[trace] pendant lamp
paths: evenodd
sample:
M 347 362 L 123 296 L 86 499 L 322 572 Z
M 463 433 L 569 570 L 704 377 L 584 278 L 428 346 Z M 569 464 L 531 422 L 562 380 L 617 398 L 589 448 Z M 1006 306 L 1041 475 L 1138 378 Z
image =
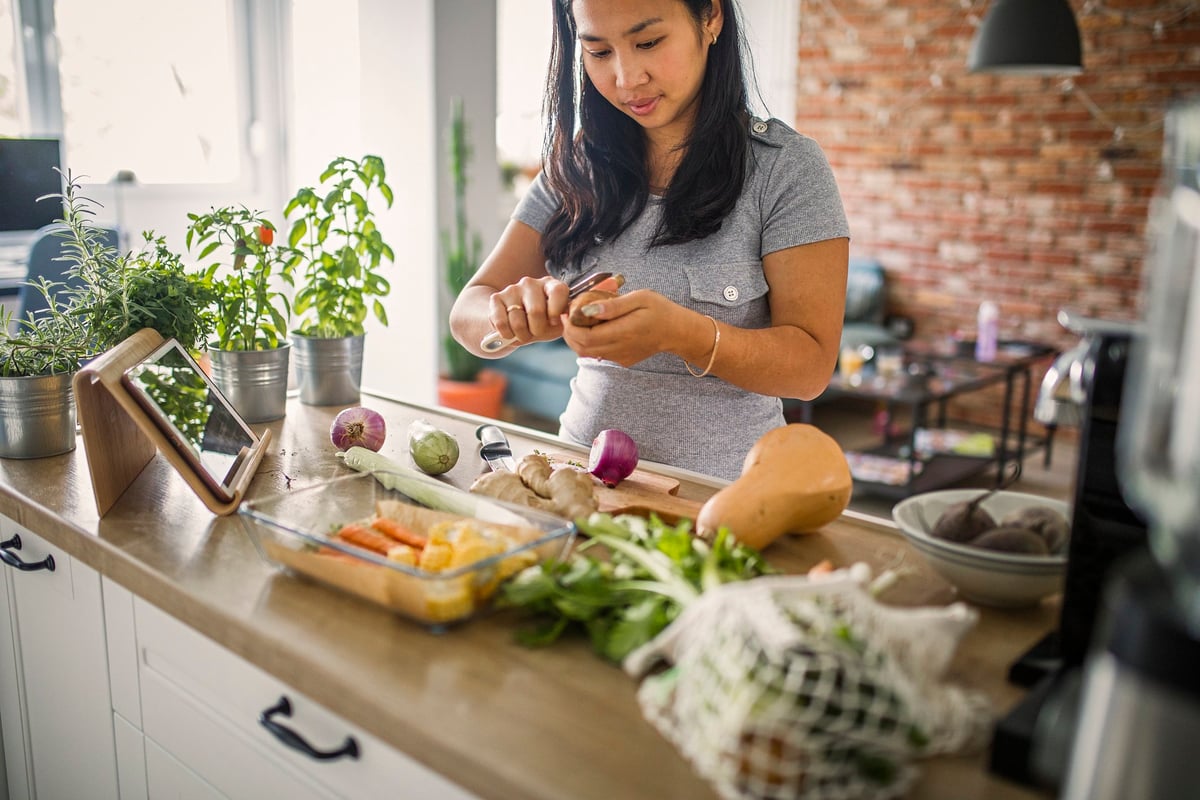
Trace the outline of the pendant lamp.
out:
M 1076 74 L 1082 72 L 1082 51 L 1080 35 L 1074 13 L 1066 0 L 994 0 L 974 39 L 968 61 L 970 72 L 1006 73 L 1032 75 L 1053 75 Z

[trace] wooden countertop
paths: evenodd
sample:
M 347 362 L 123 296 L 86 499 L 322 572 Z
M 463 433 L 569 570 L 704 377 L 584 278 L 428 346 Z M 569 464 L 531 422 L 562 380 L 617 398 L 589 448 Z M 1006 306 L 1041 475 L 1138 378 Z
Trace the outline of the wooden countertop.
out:
M 96 513 L 82 441 L 73 453 L 39 460 L 0 460 L 0 512 L 293 687 L 485 799 L 512 800 L 715 798 L 715 793 L 639 714 L 633 679 L 592 654 L 586 643 L 577 641 L 533 651 L 513 642 L 514 619 L 502 614 L 489 615 L 438 635 L 357 598 L 280 573 L 262 561 L 237 517 L 214 517 L 162 457 L 155 458 L 103 520 Z M 943 604 L 954 599 L 950 586 L 933 574 L 888 522 L 847 514 L 815 535 L 787 537 L 765 551 L 775 566 L 798 572 L 827 557 L 840 566 L 863 560 L 878 568 L 902 564 L 914 570 L 883 598 L 902 604 Z M 1019 613 L 983 609 L 979 625 L 968 634 L 954 662 L 950 679 L 985 691 L 1001 714 L 1024 694 L 1004 681 L 1008 665 L 1055 624 L 1056 608 L 1046 605 Z M 261 497 L 348 474 L 328 440 L 328 427 L 338 408 L 305 406 L 292 399 L 285 419 L 269 425 L 275 438 L 246 496 Z M 403 457 L 409 421 L 420 416 L 455 434 L 464 449 L 458 465 L 445 477 L 464 488 L 485 468 L 474 447 L 477 418 L 367 396 L 362 402 L 385 415 L 390 433 L 383 454 Z M 1031 798 L 1043 796 L 988 775 L 981 755 L 923 761 L 923 777 L 909 795 L 915 798 Z M 506 426 L 517 457 L 556 440 L 528 429 Z M 714 488 L 684 480 L 679 496 L 703 500 Z

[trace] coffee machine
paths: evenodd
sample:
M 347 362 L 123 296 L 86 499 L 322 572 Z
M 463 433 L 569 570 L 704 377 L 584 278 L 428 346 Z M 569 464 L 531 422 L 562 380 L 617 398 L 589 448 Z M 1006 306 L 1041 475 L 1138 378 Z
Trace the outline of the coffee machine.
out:
M 1167 114 L 1164 186 L 1150 223 L 1154 249 L 1149 260 L 1144 327 L 1131 352 L 1115 455 L 1123 497 L 1149 521 L 1148 547 L 1122 561 L 1108 581 L 1101 612 L 1084 664 L 1080 704 L 1062 797 L 1068 800 L 1160 800 L 1197 796 L 1195 743 L 1200 735 L 1200 264 L 1200 101 L 1199 97 L 1177 103 Z
M 1036 419 L 1047 425 L 1078 424 L 1080 436 L 1066 574 L 1058 627 L 1011 666 L 1009 680 L 1030 689 L 1026 697 L 999 722 L 994 733 L 990 764 L 992 771 L 1021 783 L 1054 786 L 1061 780 L 1061 767 L 1071 740 L 1071 730 L 1060 727 L 1072 717 L 1080 681 L 1080 675 L 1101 603 L 1101 590 L 1114 565 L 1125 555 L 1145 547 L 1148 532 L 1140 517 L 1122 500 L 1116 466 L 1117 433 L 1130 350 L 1137 330 L 1133 324 L 1085 318 L 1064 310 L 1057 316 L 1061 325 L 1081 337 L 1079 343 L 1056 359 L 1044 378 L 1035 408 Z
M 1060 788 L 1065 800 L 1160 800 L 1197 796 L 1193 744 L 1200 735 L 1200 179 L 1200 97 L 1176 103 L 1167 115 L 1163 185 L 1152 211 L 1143 321 L 1123 341 L 1104 334 L 1094 337 L 1078 373 L 1078 386 L 1086 387 L 1079 471 L 1061 624 L 1055 642 L 1057 660 L 1020 705 L 998 726 L 993 748 L 992 768 L 1010 777 Z M 1114 383 L 1120 366 L 1125 376 Z

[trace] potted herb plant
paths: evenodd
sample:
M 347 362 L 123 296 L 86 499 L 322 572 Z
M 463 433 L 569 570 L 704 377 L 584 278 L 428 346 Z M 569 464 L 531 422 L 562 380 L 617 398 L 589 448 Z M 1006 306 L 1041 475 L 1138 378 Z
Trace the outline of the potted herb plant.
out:
M 46 292 L 48 310 L 35 321 L 23 318 L 14 322 L 10 311 L 0 309 L 4 331 L 0 339 L 0 458 L 36 458 L 61 454 L 73 450 L 76 444 L 76 412 L 72 390 L 72 380 L 81 360 L 92 352 L 91 338 L 78 319 L 55 303 L 52 293 Z M 46 290 L 46 283 L 38 289 Z
M 197 248 L 199 261 L 207 262 L 203 272 L 214 293 L 215 335 L 207 350 L 212 363 L 212 378 L 247 422 L 265 422 L 285 416 L 290 346 L 286 334 L 291 317 L 291 305 L 283 288 L 292 286 L 292 268 L 285 248 L 274 246 L 275 226 L 260 213 L 241 206 L 226 206 L 201 214 L 188 214 L 190 224 L 185 238 L 189 251 Z
M 357 161 L 343 156 L 335 158 L 320 176 L 317 187 L 301 187 L 285 206 L 284 213 L 291 223 L 288 239 L 289 267 L 298 271 L 297 291 L 292 302 L 299 321 L 291 337 L 295 351 L 295 370 L 301 402 L 316 405 L 343 405 L 359 402 L 365 323 L 369 313 L 387 326 L 387 313 L 380 299 L 390 293 L 390 284 L 380 270 L 395 257 L 377 226 L 372 202 L 381 199 L 389 209 L 394 201 L 382 158 L 369 154 Z
M 107 350 L 143 328 L 153 328 L 166 339 L 174 338 L 185 348 L 193 352 L 203 350 L 215 326 L 215 317 L 211 309 L 217 293 L 203 273 L 186 270 L 179 254 L 169 250 L 164 237 L 146 230 L 141 248 L 125 254 L 115 254 L 107 270 L 99 276 L 96 286 L 85 292 L 89 297 L 80 297 L 79 312 L 86 315 L 88 324 L 100 350 Z
M 466 209 L 467 167 L 472 158 L 461 98 L 452 98 L 448 143 L 448 161 L 452 198 L 452 229 L 441 233 L 444 275 L 450 303 L 454 301 L 478 268 L 481 260 L 481 242 L 478 234 L 469 233 Z M 482 359 L 469 352 L 455 340 L 447 327 L 442 336 L 444 371 L 438 382 L 439 405 L 494 418 L 500 417 L 508 379 L 501 371 L 484 368 Z
M 204 338 L 212 320 L 205 311 L 213 295 L 201 275 L 187 272 L 178 256 L 168 249 L 163 238 L 149 231 L 144 234 L 146 245 L 139 251 L 122 254 L 109 244 L 102 229 L 94 224 L 92 202 L 79 194 L 79 182 L 68 172 L 65 191 L 59 195 L 64 207 L 61 229 L 49 235 L 62 236 L 61 258 L 69 262 L 64 283 L 40 279 L 27 283 L 44 297 L 46 309 L 14 321 L 10 312 L 3 313 L 4 337 L 0 341 L 0 457 L 38 457 L 70 451 L 75 445 L 75 408 L 70 383 L 81 362 L 113 347 L 142 328 L 150 327 L 194 350 Z

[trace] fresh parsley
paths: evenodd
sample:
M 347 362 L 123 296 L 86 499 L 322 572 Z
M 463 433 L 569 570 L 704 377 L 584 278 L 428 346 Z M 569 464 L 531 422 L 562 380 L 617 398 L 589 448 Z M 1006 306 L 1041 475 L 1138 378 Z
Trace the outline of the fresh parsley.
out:
M 750 579 L 772 571 L 758 552 L 741 544 L 722 529 L 710 544 L 694 535 L 690 519 L 671 525 L 656 517 L 596 513 L 579 523 L 579 530 L 589 538 L 565 560 L 552 560 L 526 569 L 503 587 L 498 605 L 523 611 L 530 623 L 518 632 L 519 641 L 530 646 L 545 646 L 572 632 L 585 632 L 598 655 L 617 663 L 633 650 L 654 638 L 703 592 L 722 583 Z

